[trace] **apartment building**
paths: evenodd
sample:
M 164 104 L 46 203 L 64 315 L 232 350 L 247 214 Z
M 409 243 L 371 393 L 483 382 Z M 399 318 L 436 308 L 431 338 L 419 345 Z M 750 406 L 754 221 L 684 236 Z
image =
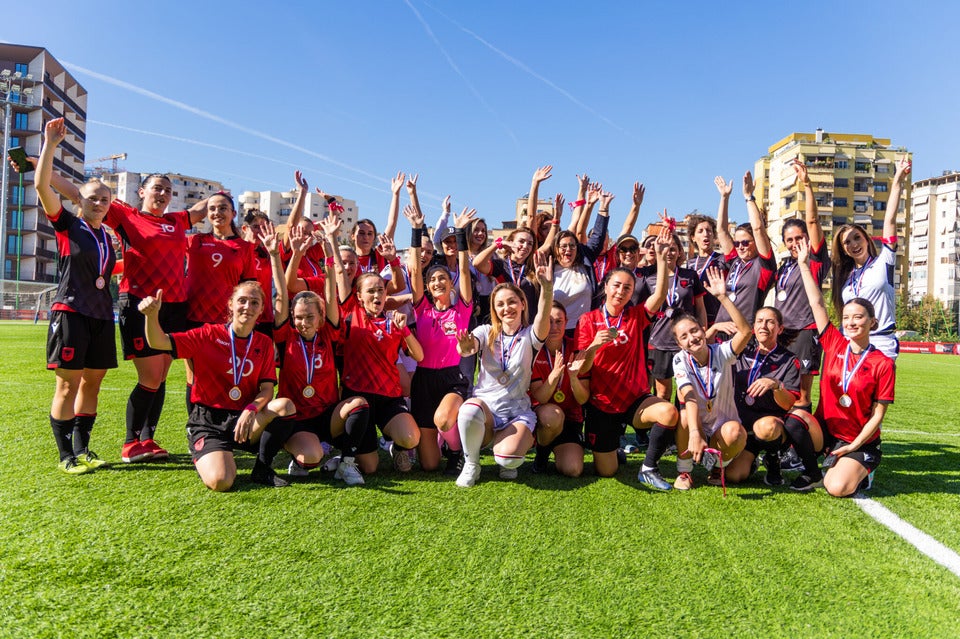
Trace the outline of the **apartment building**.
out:
M 926 295 L 931 295 L 943 303 L 956 315 L 960 310 L 960 231 L 960 172 L 946 171 L 940 176 L 914 181 L 910 204 L 911 232 L 909 242 L 909 299 L 912 304 L 918 302 Z

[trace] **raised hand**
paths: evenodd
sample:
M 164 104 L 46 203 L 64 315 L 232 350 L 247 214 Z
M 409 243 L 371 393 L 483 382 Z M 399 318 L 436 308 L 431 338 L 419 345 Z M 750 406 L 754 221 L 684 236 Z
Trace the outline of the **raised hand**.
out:
M 809 245 L 807 240 L 803 235 L 796 238 L 797 254 L 797 258 L 798 264 L 808 264 L 810 256 Z
M 565 199 L 562 193 L 557 193 L 555 197 L 555 214 L 554 219 L 560 220 L 561 216 L 565 200 Z
M 633 202 L 635 206 L 640 207 L 643 201 L 645 193 L 645 186 L 641 183 L 635 182 L 633 186 Z
M 420 211 L 411 205 L 407 204 L 403 209 L 403 215 L 409 222 L 413 228 L 421 228 L 424 223 L 424 216 Z
M 661 226 L 655 241 L 655 248 L 658 258 L 664 258 L 670 247 L 674 245 L 673 238 L 670 229 L 666 226 Z M 667 217 L 665 208 L 662 214 L 662 219 L 666 219 Z
M 577 177 L 579 190 L 585 193 L 590 184 L 588 175 L 585 172 L 582 176 L 578 174 L 575 176 Z
M 322 190 L 318 187 L 316 187 L 316 191 L 324 200 L 328 200 L 331 196 L 327 193 Z
M 409 194 L 412 195 L 416 193 L 417 182 L 419 175 L 414 173 L 412 176 L 409 176 L 406 182 L 406 187 Z
M 535 272 L 538 280 L 542 286 L 552 286 L 553 279 L 552 256 L 545 256 L 538 251 L 533 252 Z
M 148 296 L 140 301 L 138 308 L 139 312 L 145 316 L 150 316 L 158 314 L 162 304 L 162 289 L 158 289 L 155 296 Z
M 398 330 L 402 330 L 406 326 L 407 322 L 407 318 L 406 314 L 395 312 L 392 315 L 392 320 L 395 326 Z
M 63 118 L 57 118 L 49 121 L 45 126 L 45 137 L 47 141 L 53 144 L 58 144 L 65 139 L 67 130 Z
M 556 384 L 561 378 L 564 372 L 566 365 L 561 351 L 556 353 L 556 354 L 553 366 L 551 371 L 548 375 L 547 382 L 552 385 Z
M 729 182 L 726 182 L 722 176 L 716 176 L 714 182 L 718 191 L 722 197 L 729 197 L 732 192 L 732 186 L 733 182 L 732 178 Z
M 615 196 L 612 192 L 599 191 L 600 209 L 603 210 L 609 211 L 610 205 Z M 641 196 L 641 202 L 642 200 L 642 194 Z
M 472 354 L 475 346 L 475 339 L 471 332 L 467 330 L 459 330 L 456 334 L 458 345 L 458 351 L 462 354 Z
M 397 175 L 391 180 L 391 190 L 394 195 L 398 195 L 401 189 L 402 189 L 405 182 L 405 177 L 404 173 L 398 171 Z
M 378 238 L 379 242 L 377 250 L 387 262 L 393 261 L 396 257 L 396 248 L 392 239 L 387 234 L 380 234 Z
M 342 225 L 342 219 L 337 215 L 331 214 L 319 222 L 324 235 L 336 246 L 336 237 Z
M 295 180 L 297 184 L 300 191 L 305 193 L 308 189 L 308 184 L 303 176 L 301 171 L 297 170 L 295 173 Z
M 454 218 L 454 226 L 457 228 L 464 228 L 472 221 L 476 218 L 477 210 L 465 207 L 462 212 Z
M 540 167 L 534 172 L 533 177 L 533 181 L 539 184 L 553 176 L 551 173 L 553 167 L 550 165 L 545 165 L 547 166 Z
M 790 164 L 796 175 L 796 184 L 801 185 L 805 185 L 809 182 L 809 178 L 807 168 L 803 162 L 798 159 L 793 159 Z
M 309 249 L 312 244 L 313 240 L 311 233 L 304 231 L 303 227 L 299 225 L 295 225 L 289 232 L 290 247 L 294 254 L 301 255 L 305 253 Z
M 451 209 L 451 196 L 447 195 L 444 199 L 442 203 L 442 211 L 445 213 L 450 213 Z
M 726 282 L 724 272 L 718 268 L 714 267 L 710 267 L 707 272 L 708 281 L 705 287 L 706 291 L 712 295 L 718 298 L 726 294 Z
M 904 177 L 910 173 L 912 169 L 912 162 L 905 156 L 897 161 L 894 179 L 898 183 L 902 181 Z
M 275 227 L 268 219 L 260 227 L 261 230 L 258 232 L 257 236 L 263 245 L 271 255 L 277 254 L 279 250 L 279 242 Z
M 749 170 L 744 173 L 743 179 L 743 194 L 746 199 L 753 196 L 756 186 L 752 175 Z

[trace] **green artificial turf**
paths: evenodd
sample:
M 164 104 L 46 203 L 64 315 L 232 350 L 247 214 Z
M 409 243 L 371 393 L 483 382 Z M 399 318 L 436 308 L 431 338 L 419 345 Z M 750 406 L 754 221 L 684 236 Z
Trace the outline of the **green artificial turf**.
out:
M 125 401 L 135 379 L 131 363 L 107 375 L 91 447 L 114 465 L 92 474 L 71 478 L 56 471 L 56 453 L 47 418 L 54 374 L 43 370 L 44 326 L 0 322 L 2 480 L 0 484 L 0 637 L 329 637 L 948 637 L 960 634 L 960 579 L 872 520 L 853 501 L 767 488 L 759 479 L 722 491 L 701 485 L 689 493 L 651 493 L 637 484 L 638 455 L 613 479 L 596 479 L 589 462 L 583 479 L 533 474 L 524 466 L 516 482 L 501 482 L 490 457 L 474 490 L 457 489 L 451 478 L 416 472 L 400 477 L 388 464 L 363 487 L 346 489 L 318 471 L 287 489 L 270 489 L 248 483 L 252 457 L 239 456 L 240 476 L 232 493 L 214 494 L 203 487 L 191 466 L 183 433 L 182 363 L 174 363 L 158 438 L 173 454 L 168 462 L 120 465 Z M 905 355 L 898 362 L 897 399 L 885 422 L 884 459 L 870 496 L 955 550 L 960 550 L 960 436 L 960 357 Z M 661 468 L 672 479 L 674 458 L 666 457 Z

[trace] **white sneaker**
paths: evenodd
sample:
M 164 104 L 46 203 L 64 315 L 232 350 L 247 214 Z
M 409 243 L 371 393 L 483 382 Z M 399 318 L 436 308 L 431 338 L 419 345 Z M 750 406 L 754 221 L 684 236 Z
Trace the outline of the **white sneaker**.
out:
M 341 460 L 334 475 L 335 479 L 343 480 L 349 486 L 363 485 L 365 483 L 363 477 L 358 468 L 354 459 L 348 460 Z
M 515 480 L 518 476 L 518 468 L 509 468 L 501 466 L 499 470 L 499 478 L 505 480 Z
M 479 464 L 474 462 L 465 462 L 462 470 L 456 481 L 456 485 L 460 487 L 473 487 L 480 476 L 481 468 Z
M 287 472 L 288 476 L 299 477 L 305 477 L 309 476 L 309 469 L 305 468 L 299 464 L 293 459 L 291 459 L 288 468 Z
M 407 451 L 391 444 L 390 453 L 393 459 L 394 466 L 397 471 L 405 473 L 412 470 L 413 463 Z
M 323 471 L 328 472 L 334 472 L 338 470 L 341 457 L 339 454 L 328 459 L 322 466 Z

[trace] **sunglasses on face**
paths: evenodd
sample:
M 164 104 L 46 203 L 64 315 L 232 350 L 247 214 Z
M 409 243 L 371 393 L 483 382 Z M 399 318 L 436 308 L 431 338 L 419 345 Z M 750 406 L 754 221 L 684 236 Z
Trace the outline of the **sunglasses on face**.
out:
M 753 240 L 741 240 L 739 241 L 733 241 L 733 246 L 736 248 L 748 248 L 752 241 Z
M 622 253 L 636 253 L 640 250 L 638 246 L 632 246 L 630 247 L 621 247 L 617 250 Z

